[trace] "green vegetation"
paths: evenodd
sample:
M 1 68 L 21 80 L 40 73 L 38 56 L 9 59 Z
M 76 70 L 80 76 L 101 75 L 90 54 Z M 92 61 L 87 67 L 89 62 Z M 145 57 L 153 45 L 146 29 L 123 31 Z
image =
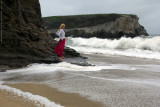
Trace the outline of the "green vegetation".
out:
M 47 17 L 43 17 L 43 21 L 44 23 L 48 28 L 49 29 L 58 28 L 61 23 L 65 23 L 66 24 L 66 28 L 75 28 L 86 27 L 95 26 L 99 24 L 102 24 L 108 22 L 114 21 L 118 18 L 122 16 L 126 15 L 128 14 L 89 14 L 85 15 L 77 15 L 61 16 L 55 16 Z M 131 17 L 135 17 L 135 18 L 138 16 L 134 15 L 130 15 Z

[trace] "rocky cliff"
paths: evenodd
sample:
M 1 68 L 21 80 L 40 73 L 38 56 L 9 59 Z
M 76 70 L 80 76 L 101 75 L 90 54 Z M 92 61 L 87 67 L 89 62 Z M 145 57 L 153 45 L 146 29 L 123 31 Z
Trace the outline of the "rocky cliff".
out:
M 57 42 L 53 40 L 53 38 L 47 32 L 44 28 L 41 16 L 41 12 L 40 7 L 39 0 L 3 0 L 3 19 L 2 17 L 3 25 L 3 33 L 2 44 L 0 44 L 0 67 L 2 66 L 17 67 L 22 67 L 28 65 L 28 64 L 37 62 L 40 63 L 48 63 L 59 62 L 59 60 L 55 54 L 53 52 L 53 48 L 56 46 Z M 64 56 L 68 57 L 72 56 L 73 57 L 77 57 L 81 55 L 74 50 L 66 47 L 65 46 L 64 52 Z
M 135 15 L 117 14 L 99 14 L 95 15 L 84 15 L 66 16 L 59 16 L 45 17 L 44 16 L 43 21 L 48 30 L 52 36 L 56 36 L 55 33 L 61 22 L 66 24 L 66 34 L 67 36 L 80 37 L 84 37 L 88 38 L 90 37 L 109 38 L 119 38 L 123 36 L 132 37 L 134 37 L 142 35 L 148 35 L 148 34 L 143 26 L 140 25 L 138 21 L 140 19 Z

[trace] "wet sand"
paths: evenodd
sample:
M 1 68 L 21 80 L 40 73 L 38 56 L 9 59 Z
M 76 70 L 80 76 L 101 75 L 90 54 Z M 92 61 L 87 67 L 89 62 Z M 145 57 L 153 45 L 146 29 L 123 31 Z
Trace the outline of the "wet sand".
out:
M 19 98 L 13 95 L 13 94 L 3 90 L 0 90 L 0 107 L 37 107 L 33 104 L 35 103 L 29 102 L 27 102 L 21 99 L 21 97 L 19 97 Z
M 41 84 L 24 83 L 19 83 L 21 84 L 4 84 L 14 88 L 20 89 L 20 90 L 25 92 L 29 92 L 35 95 L 39 95 L 45 97 L 54 102 L 57 104 L 59 104 L 66 107 L 100 107 L 104 106 L 100 103 L 89 100 L 87 98 L 83 97 L 82 98 L 79 94 L 73 93 L 67 93 L 59 91 L 57 89 L 49 87 L 49 86 Z M 3 105 L 3 107 L 34 107 L 35 105 L 31 103 L 26 103 L 22 101 L 13 99 L 13 97 L 11 98 L 6 96 L 11 96 L 11 93 L 9 93 L 5 94 L 5 92 L 0 91 L 0 92 L 4 93 L 2 94 L 0 94 L 0 105 Z
M 86 60 L 93 64 L 97 65 L 101 65 L 106 64 L 104 65 L 109 64 L 107 65 L 112 64 L 134 64 L 139 65 L 152 64 L 156 64 L 160 65 L 160 61 L 158 60 L 151 59 L 139 58 L 134 57 L 120 56 L 106 55 L 94 54 L 90 55 L 92 54 L 82 54 L 87 57 L 89 58 Z
M 95 69 L 94 66 L 88 71 L 80 70 L 86 68 L 75 68 L 79 71 L 74 70 L 75 66 L 66 64 L 60 64 L 59 68 L 55 65 L 46 65 L 36 66 L 35 68 L 29 69 L 26 71 L 8 72 L 7 74 L 3 73 L 0 74 L 0 78 L 4 76 L 3 82 L 4 80 L 9 86 L 14 87 L 21 90 L 25 92 L 30 92 L 35 95 L 39 95 L 45 97 L 54 102 L 63 106 L 70 107 L 99 107 L 103 106 L 116 107 L 147 107 L 159 107 L 160 103 L 159 98 L 160 100 L 160 69 L 159 64 L 160 66 L 160 61 L 156 60 L 143 59 L 139 58 L 126 57 L 122 56 L 100 55 L 93 54 L 91 55 L 83 55 L 88 57 L 88 61 L 95 65 L 102 66 L 106 66 L 110 68 L 103 69 L 99 71 L 92 71 L 92 69 Z M 11 100 L 16 104 L 23 104 L 22 100 L 19 102 Z M 7 105 L 9 101 L 8 98 L 4 101 L 6 101 Z M 65 69 L 70 68 L 69 71 Z M 5 98 L 5 95 L 1 96 Z M 31 105 L 27 107 L 32 107 Z

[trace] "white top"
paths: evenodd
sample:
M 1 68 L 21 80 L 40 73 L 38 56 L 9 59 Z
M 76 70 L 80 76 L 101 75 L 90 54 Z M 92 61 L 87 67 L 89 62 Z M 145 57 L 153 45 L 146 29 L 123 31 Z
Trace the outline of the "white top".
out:
M 65 33 L 63 29 L 61 29 L 56 32 L 56 33 L 60 38 L 62 41 L 65 37 Z

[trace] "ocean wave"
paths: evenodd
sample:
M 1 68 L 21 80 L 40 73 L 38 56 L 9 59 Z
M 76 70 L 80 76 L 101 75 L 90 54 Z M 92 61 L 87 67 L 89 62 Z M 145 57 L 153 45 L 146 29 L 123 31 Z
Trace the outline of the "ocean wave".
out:
M 138 37 L 134 38 L 127 38 L 123 37 L 117 40 L 118 39 L 113 40 L 107 39 L 91 38 L 88 39 L 84 38 L 70 38 L 70 37 L 66 39 L 66 45 L 82 53 L 89 54 L 102 54 L 119 55 L 133 57 L 143 58 L 152 59 L 156 59 L 160 60 L 160 36 L 155 36 L 157 37 L 147 38 Z
M 129 38 L 123 37 L 117 40 L 117 39 L 112 40 L 108 39 L 103 39 L 95 38 L 97 37 L 87 39 L 85 38 L 70 38 L 70 37 L 66 39 L 66 45 L 73 46 L 82 46 L 94 48 L 98 48 L 113 49 L 125 50 L 128 49 L 133 49 L 148 50 L 153 51 L 160 52 L 160 36 L 155 36 L 157 37 L 149 38 L 141 38 L 143 37 Z

